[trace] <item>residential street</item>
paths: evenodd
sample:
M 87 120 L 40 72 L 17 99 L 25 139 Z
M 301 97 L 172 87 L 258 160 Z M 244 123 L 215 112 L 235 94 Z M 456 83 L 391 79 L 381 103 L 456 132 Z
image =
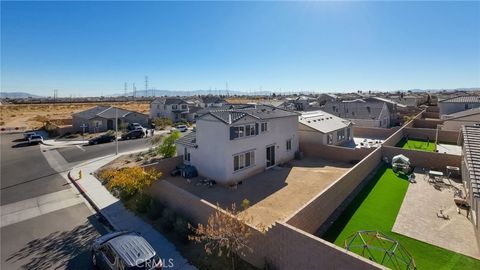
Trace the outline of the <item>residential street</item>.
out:
M 88 250 L 92 241 L 100 235 L 108 232 L 97 220 L 95 214 L 76 190 L 66 179 L 66 174 L 70 168 L 81 162 L 89 159 L 114 153 L 115 149 L 114 143 L 91 146 L 70 146 L 60 148 L 36 145 L 31 146 L 22 141 L 22 134 L 13 134 L 9 135 L 1 135 L 1 211 L 2 218 L 1 227 L 1 269 L 17 269 L 21 268 L 32 269 L 89 269 L 91 265 L 91 258 Z M 128 141 L 119 141 L 119 151 L 121 152 L 148 147 L 148 139 L 141 139 Z

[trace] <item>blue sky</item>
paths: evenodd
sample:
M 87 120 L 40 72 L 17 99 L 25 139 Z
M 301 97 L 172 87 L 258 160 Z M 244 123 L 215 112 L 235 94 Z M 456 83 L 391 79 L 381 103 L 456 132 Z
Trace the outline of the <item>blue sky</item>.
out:
M 249 91 L 266 90 L 279 91 L 322 91 L 381 90 L 472 87 L 480 87 L 480 2 L 139 2 L 1 2 L 1 91 L 21 90 L 36 94 L 51 95 L 56 88 L 61 96 L 80 96 L 123 93 L 123 82 L 136 83 L 138 89 L 144 89 L 144 76 L 149 75 L 150 86 L 159 89 L 184 90 L 224 88 L 227 80 L 230 89 Z

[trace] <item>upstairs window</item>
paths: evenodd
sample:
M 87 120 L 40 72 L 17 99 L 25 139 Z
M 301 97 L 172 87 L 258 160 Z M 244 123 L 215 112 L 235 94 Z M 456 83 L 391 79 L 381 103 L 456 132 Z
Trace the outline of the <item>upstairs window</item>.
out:
M 292 149 L 292 139 L 288 139 L 286 142 L 286 150 L 289 151 Z
M 230 138 L 231 140 L 239 138 L 247 137 L 256 135 L 256 125 L 254 124 L 249 124 L 247 125 L 238 126 L 232 127 L 230 129 Z
M 182 109 L 187 109 L 187 105 L 181 105 Z
M 261 123 L 260 128 L 260 132 L 262 133 L 267 131 L 268 129 L 267 123 Z

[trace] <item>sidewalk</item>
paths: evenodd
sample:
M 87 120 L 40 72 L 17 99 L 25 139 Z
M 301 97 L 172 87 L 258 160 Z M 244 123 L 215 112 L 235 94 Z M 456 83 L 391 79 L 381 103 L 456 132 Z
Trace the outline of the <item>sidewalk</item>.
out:
M 66 141 L 60 141 L 52 139 L 49 139 L 45 140 L 44 138 L 43 143 L 44 145 L 51 146 L 64 146 L 77 145 L 81 145 L 88 144 L 88 140 L 82 141 L 84 140 Z
M 190 265 L 186 259 L 177 251 L 175 246 L 171 243 L 162 235 L 151 226 L 135 215 L 131 212 L 127 210 L 119 200 L 110 194 L 92 174 L 94 171 L 118 157 L 114 155 L 104 157 L 95 159 L 79 165 L 72 169 L 70 173 L 72 179 L 77 179 L 81 169 L 82 173 L 82 179 L 75 181 L 100 211 L 105 218 L 111 223 L 115 230 L 127 230 L 139 232 L 153 247 L 157 251 L 158 255 L 168 263 L 168 259 L 173 259 L 174 266 L 168 269 L 196 269 L 194 266 Z M 128 154 L 139 151 L 130 151 L 122 154 Z

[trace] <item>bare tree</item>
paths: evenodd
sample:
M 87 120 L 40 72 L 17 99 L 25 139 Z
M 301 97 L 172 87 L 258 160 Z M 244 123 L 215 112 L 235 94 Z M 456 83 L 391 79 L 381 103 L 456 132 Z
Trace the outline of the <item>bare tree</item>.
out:
M 194 234 L 189 236 L 188 239 L 198 243 L 203 243 L 205 251 L 209 254 L 212 254 L 215 250 L 218 256 L 222 256 L 225 252 L 226 257 L 231 257 L 232 269 L 235 269 L 235 261 L 236 255 L 245 255 L 245 251 L 253 252 L 252 250 L 248 245 L 248 240 L 251 234 L 251 228 L 246 224 L 252 219 L 245 217 L 239 218 L 234 202 L 230 209 L 226 209 L 223 213 L 217 204 L 217 211 L 210 216 L 206 225 L 198 224 L 196 228 L 192 227 L 189 223 L 189 228 L 192 229 Z

